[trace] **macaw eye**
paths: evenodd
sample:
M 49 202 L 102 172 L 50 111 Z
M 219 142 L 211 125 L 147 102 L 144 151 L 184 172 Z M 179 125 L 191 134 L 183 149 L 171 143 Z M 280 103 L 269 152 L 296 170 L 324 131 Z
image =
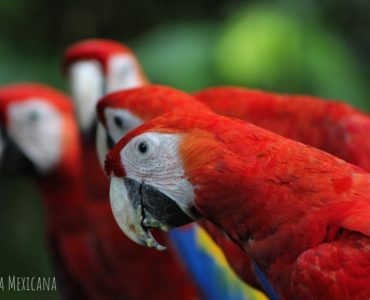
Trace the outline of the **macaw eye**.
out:
M 138 149 L 141 154 L 143 154 L 147 153 L 149 147 L 147 142 L 143 141 L 144 142 L 140 142 L 138 145 Z
M 37 122 L 40 118 L 40 114 L 36 111 L 31 111 L 29 114 L 29 121 L 33 123 Z
M 114 122 L 117 127 L 122 128 L 123 126 L 123 121 L 119 116 L 115 116 L 114 118 Z

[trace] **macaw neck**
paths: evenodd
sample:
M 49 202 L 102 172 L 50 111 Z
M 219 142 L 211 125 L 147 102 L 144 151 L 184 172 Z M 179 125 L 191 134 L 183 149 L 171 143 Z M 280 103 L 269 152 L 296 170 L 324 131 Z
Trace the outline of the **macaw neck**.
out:
M 82 173 L 79 169 L 79 162 L 76 162 L 75 170 L 59 170 L 50 174 L 46 175 L 38 180 L 38 185 L 41 191 L 46 211 L 48 224 L 53 226 L 57 226 L 58 228 L 72 226 L 72 224 L 82 218 L 80 212 L 86 200 L 82 178 Z
M 94 201 L 108 201 L 109 191 L 109 180 L 105 175 L 103 170 L 99 162 L 95 142 L 87 142 L 85 141 L 82 146 L 82 166 L 84 181 L 84 185 L 87 196 L 89 200 Z
M 262 288 L 252 268 L 251 260 L 238 245 L 233 242 L 221 228 L 219 228 L 212 223 L 208 221 L 203 220 L 198 222 L 201 227 L 207 231 L 214 241 L 222 250 L 228 262 L 232 268 L 241 279 L 256 288 L 262 291 Z

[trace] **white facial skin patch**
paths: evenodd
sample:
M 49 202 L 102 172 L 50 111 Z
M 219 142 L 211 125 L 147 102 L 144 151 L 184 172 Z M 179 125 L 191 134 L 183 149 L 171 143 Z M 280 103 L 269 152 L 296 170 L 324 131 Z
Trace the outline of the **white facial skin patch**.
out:
M 139 118 L 130 113 L 128 110 L 115 108 L 107 108 L 104 112 L 106 120 L 107 126 L 107 130 L 99 121 L 97 128 L 96 144 L 100 165 L 104 168 L 105 157 L 109 151 L 109 147 L 107 143 L 107 136 L 108 132 L 114 143 L 116 143 L 125 135 L 130 131 L 139 126 L 144 122 Z
M 106 120 L 108 131 L 114 142 L 116 143 L 125 135 L 130 131 L 144 123 L 141 119 L 137 117 L 125 109 L 111 108 L 107 108 L 104 112 Z
M 107 141 L 107 134 L 106 130 L 99 120 L 97 127 L 96 140 L 96 146 L 99 162 L 104 172 L 104 166 L 105 158 L 109 150 L 108 148 Z
M 25 102 L 11 104 L 8 109 L 8 132 L 9 136 L 18 146 L 23 153 L 32 161 L 35 166 L 41 173 L 45 173 L 57 165 L 61 158 L 62 130 L 62 118 L 59 112 L 51 105 L 44 101 L 35 98 Z
M 69 75 L 71 94 L 76 106 L 78 122 L 80 127 L 83 131 L 89 129 L 92 124 L 96 114 L 95 110 L 97 101 L 104 95 L 104 74 L 101 66 L 99 62 L 92 60 L 88 60 L 84 61 L 79 61 L 71 65 L 69 71 Z
M 191 219 L 196 219 L 191 210 L 194 205 L 194 197 L 193 186 L 186 178 L 183 165 L 178 153 L 181 136 L 177 134 L 169 134 L 148 132 L 134 138 L 121 150 L 120 157 L 126 173 L 126 177 L 133 179 L 140 183 L 144 183 L 153 187 L 172 199 Z M 147 150 L 143 153 L 144 148 Z
M 144 84 L 134 57 L 129 54 L 117 54 L 111 56 L 108 61 L 108 68 L 106 85 L 107 89 L 107 93 L 141 86 Z

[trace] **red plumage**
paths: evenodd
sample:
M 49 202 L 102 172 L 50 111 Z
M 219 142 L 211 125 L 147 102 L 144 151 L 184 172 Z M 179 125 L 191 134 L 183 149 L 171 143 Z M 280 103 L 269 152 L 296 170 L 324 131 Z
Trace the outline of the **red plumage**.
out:
M 69 47 L 63 55 L 62 66 L 63 71 L 66 73 L 68 72 L 68 68 L 75 62 L 85 60 L 93 60 L 99 62 L 101 66 L 104 73 L 106 74 L 109 72 L 108 67 L 108 60 L 113 56 L 119 54 L 124 54 L 130 56 L 134 58 L 135 66 L 139 72 L 143 82 L 149 82 L 145 75 L 132 50 L 126 46 L 119 42 L 107 39 L 87 39 L 74 44 Z
M 366 299 L 370 297 L 370 175 L 361 169 L 329 154 L 241 121 L 213 115 L 170 113 L 150 121 L 128 134 L 113 149 L 107 157 L 108 170 L 114 174 L 115 170 L 109 170 L 109 161 L 115 161 L 114 165 L 121 164 L 120 151 L 132 138 L 145 132 L 160 132 L 178 134 L 182 136 L 179 152 L 187 178 L 195 188 L 195 207 L 206 218 L 224 229 L 231 238 L 235 242 L 260 266 L 283 299 Z
M 106 120 L 104 111 L 107 107 L 114 108 L 119 108 L 126 109 L 139 118 L 144 121 L 148 120 L 166 113 L 174 111 L 197 111 L 205 113 L 210 113 L 211 111 L 207 106 L 200 102 L 190 95 L 184 92 L 169 87 L 158 85 L 149 85 L 141 87 L 112 93 L 102 98 L 97 105 L 97 111 L 99 118 L 104 125 L 106 125 Z
M 59 280 L 58 284 L 69 299 L 116 299 L 124 297 L 130 299 L 148 299 L 148 296 L 154 299 L 194 299 L 198 297 L 197 292 L 184 269 L 172 251 L 166 253 L 149 250 L 136 245 L 123 236 L 114 220 L 108 200 L 100 202 L 90 202 L 86 193 L 81 166 L 81 151 L 78 130 L 74 120 L 73 109 L 67 97 L 52 89 L 37 85 L 15 85 L 10 87 L 5 87 L 0 90 L 0 112 L 2 116 L 6 116 L 7 106 L 14 102 L 23 102 L 36 97 L 54 106 L 60 113 L 63 119 L 63 147 L 61 159 L 57 166 L 47 174 L 37 179 L 37 183 L 40 187 L 46 209 L 47 229 L 51 252 Z
M 67 49 L 63 57 L 62 66 L 64 72 L 67 72 L 68 67 L 73 63 L 77 61 L 84 60 L 95 60 L 101 63 L 104 72 L 107 72 L 107 61 L 111 55 L 118 54 L 126 54 L 133 55 L 132 51 L 127 47 L 120 43 L 112 40 L 100 39 L 88 39 L 74 44 Z
M 323 150 L 370 171 L 370 119 L 368 115 L 359 111 L 344 103 L 336 101 L 331 101 L 309 96 L 275 94 L 257 90 L 229 87 L 217 87 L 204 90 L 194 94 L 197 98 L 219 114 L 244 120 L 287 137 Z
M 31 98 L 36 99 L 50 98 L 50 103 L 58 107 L 62 111 L 66 111 L 68 112 L 72 110 L 72 104 L 70 101 L 66 101 L 67 97 L 62 93 L 45 85 L 41 84 L 31 83 L 19 83 L 6 85 L 1 86 L 0 91 L 0 117 L 2 122 L 6 124 L 7 120 L 6 108 L 12 101 L 16 100 L 23 101 L 21 100 L 27 101 L 31 99 Z M 54 97 L 50 97 L 51 94 Z

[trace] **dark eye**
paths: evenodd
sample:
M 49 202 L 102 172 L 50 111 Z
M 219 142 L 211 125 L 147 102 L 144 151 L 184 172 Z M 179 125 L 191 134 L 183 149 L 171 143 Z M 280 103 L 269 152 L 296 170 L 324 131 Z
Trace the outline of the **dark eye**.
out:
M 33 123 L 38 121 L 40 117 L 39 113 L 36 111 L 31 111 L 29 115 L 29 119 L 31 123 L 32 122 Z
M 114 122 L 117 127 L 122 128 L 123 126 L 123 122 L 121 118 L 119 116 L 115 116 L 114 118 Z
M 148 150 L 149 147 L 148 146 L 147 142 L 141 142 L 140 144 L 139 142 L 138 149 L 140 153 L 145 154 Z

